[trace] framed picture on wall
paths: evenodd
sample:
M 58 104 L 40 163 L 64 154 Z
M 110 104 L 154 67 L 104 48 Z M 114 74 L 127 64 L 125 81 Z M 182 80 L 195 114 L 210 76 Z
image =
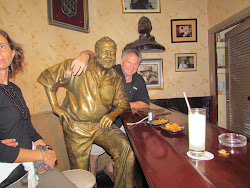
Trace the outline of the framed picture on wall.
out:
M 173 43 L 190 42 L 197 42 L 197 19 L 172 19 L 171 22 L 171 42 Z
M 145 81 L 147 89 L 150 90 L 156 90 L 163 89 L 163 63 L 162 59 L 143 59 L 139 66 L 138 71 L 138 73 L 142 76 Z
M 196 71 L 197 69 L 197 54 L 195 53 L 177 53 L 176 55 L 175 53 L 176 68 L 176 72 L 192 71 Z
M 159 13 L 161 12 L 160 5 L 160 0 L 122 0 L 123 13 Z
M 69 1 L 65 0 L 47 0 L 48 12 L 48 16 L 49 24 L 52 25 L 61 27 L 69 29 L 88 33 L 89 31 L 89 23 L 88 4 L 88 0 L 73 0 Z

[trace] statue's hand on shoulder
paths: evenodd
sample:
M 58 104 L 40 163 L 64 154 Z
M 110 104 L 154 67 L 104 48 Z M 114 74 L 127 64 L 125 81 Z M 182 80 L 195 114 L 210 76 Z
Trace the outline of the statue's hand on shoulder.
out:
M 111 114 L 106 114 L 108 115 L 104 115 L 100 121 L 100 128 L 104 131 L 108 131 L 109 129 L 112 125 L 115 119 Z

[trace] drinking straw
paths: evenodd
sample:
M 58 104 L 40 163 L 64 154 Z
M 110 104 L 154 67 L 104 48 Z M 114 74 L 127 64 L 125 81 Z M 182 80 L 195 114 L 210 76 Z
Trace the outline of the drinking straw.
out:
M 192 113 L 189 102 L 188 100 L 185 92 L 183 92 L 185 99 L 186 102 L 188 107 L 188 110 Z
M 127 123 L 127 125 L 134 125 L 138 124 L 142 122 L 149 117 L 147 115 L 146 117 L 139 121 L 134 123 Z

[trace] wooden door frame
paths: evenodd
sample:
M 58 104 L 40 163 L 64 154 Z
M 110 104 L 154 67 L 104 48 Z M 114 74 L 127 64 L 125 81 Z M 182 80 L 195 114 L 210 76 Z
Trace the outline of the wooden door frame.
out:
M 220 32 L 233 26 L 239 23 L 240 23 L 248 18 L 250 18 L 250 7 L 245 8 L 245 9 L 229 18 L 213 27 L 208 30 L 208 38 L 209 58 L 210 79 L 210 86 L 211 106 L 211 121 L 212 123 L 217 125 L 218 121 L 218 106 L 217 85 L 217 67 L 216 46 L 216 33 Z
M 230 62 L 231 58 L 230 57 L 231 53 L 230 55 L 229 49 L 233 49 L 230 47 L 232 46 L 230 41 L 231 41 L 232 38 L 240 34 L 248 29 L 249 29 L 250 23 L 250 19 L 246 19 L 248 20 L 245 20 L 227 33 L 225 35 L 225 42 L 226 46 L 225 53 L 226 60 L 225 58 L 226 67 L 229 67 L 232 62 Z M 230 114 L 230 115 L 227 116 L 227 119 L 228 125 L 227 129 L 232 130 L 232 123 L 230 119 L 232 118 L 231 114 L 230 111 L 231 111 L 230 104 L 230 100 L 233 98 L 230 98 L 230 93 L 229 95 L 230 89 L 229 91 L 230 87 L 230 72 L 228 71 L 226 71 L 226 90 L 227 108 L 227 113 L 225 114 Z M 234 63 L 236 63 L 235 61 Z M 230 71 L 230 68 L 229 69 Z

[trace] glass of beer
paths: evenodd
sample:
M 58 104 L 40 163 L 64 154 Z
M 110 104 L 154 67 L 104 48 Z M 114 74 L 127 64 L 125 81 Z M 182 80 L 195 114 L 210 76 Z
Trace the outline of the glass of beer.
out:
M 190 154 L 197 157 L 201 157 L 204 156 L 205 150 L 206 130 L 206 109 L 202 108 L 191 108 L 191 111 L 188 112 L 188 124 L 189 144 L 189 150 Z

